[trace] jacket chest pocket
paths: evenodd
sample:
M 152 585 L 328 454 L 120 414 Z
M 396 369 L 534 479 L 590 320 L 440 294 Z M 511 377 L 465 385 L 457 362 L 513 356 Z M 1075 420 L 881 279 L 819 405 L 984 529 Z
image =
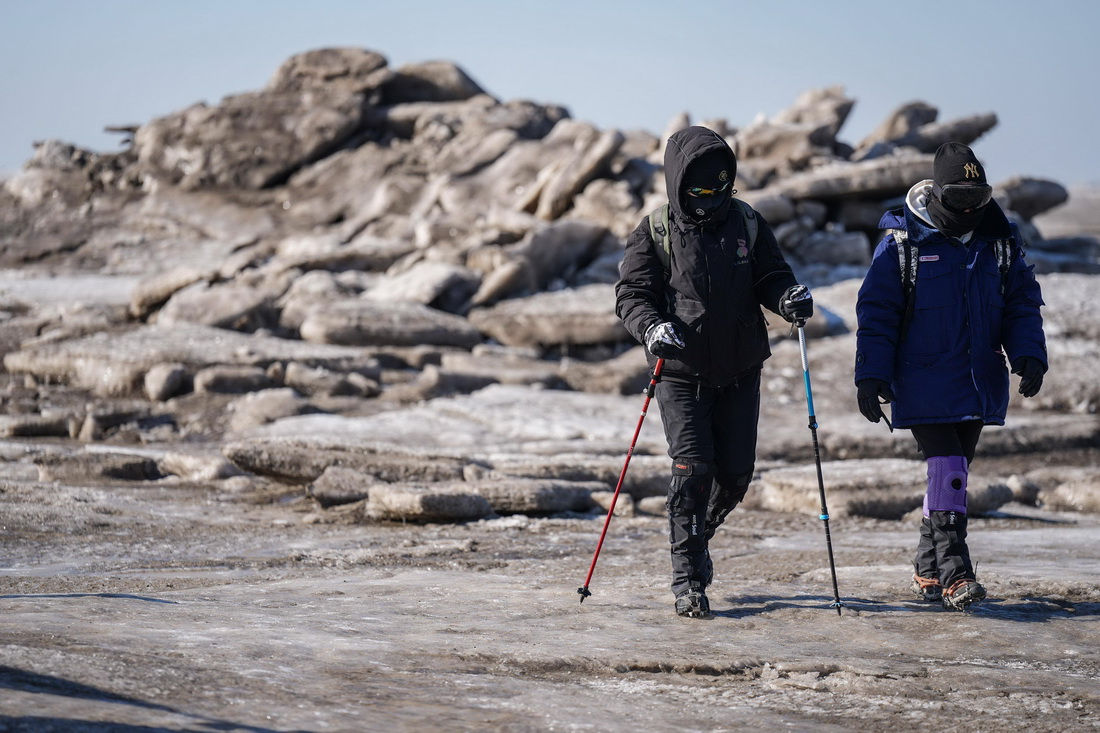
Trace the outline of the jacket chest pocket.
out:
M 963 278 L 953 276 L 956 270 L 949 263 L 941 261 L 920 262 L 917 276 L 915 308 L 919 310 L 957 306 L 960 300 L 959 288 Z
M 949 262 L 920 262 L 916 286 L 915 311 L 905 346 L 907 351 L 913 355 L 941 354 L 949 350 L 950 344 L 961 327 L 962 313 L 962 299 L 959 290 L 963 278 L 956 275 Z

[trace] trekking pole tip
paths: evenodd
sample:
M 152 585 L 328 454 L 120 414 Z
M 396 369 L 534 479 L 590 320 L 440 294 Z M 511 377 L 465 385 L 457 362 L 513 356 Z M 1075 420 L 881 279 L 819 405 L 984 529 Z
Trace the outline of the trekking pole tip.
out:
M 580 602 L 582 605 L 585 598 L 592 595 L 588 589 L 586 585 L 577 589 L 578 594 L 580 594 Z

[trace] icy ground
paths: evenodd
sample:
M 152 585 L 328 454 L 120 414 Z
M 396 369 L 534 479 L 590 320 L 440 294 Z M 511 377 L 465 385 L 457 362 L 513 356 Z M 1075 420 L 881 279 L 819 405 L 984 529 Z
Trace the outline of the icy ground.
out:
M 665 519 L 653 515 L 614 519 L 585 603 L 578 596 L 602 522 L 601 514 L 532 518 L 516 516 L 459 525 L 359 525 L 351 509 L 319 518 L 302 499 L 271 503 L 273 496 L 217 495 L 199 486 L 81 487 L 6 480 L 0 490 L 0 619 L 0 731 L 216 731 L 495 730 L 522 731 L 919 730 L 1086 730 L 1100 728 L 1100 590 L 1100 522 L 1094 514 L 1057 514 L 1012 503 L 996 516 L 972 521 L 971 546 L 993 600 L 967 615 L 912 601 L 906 585 L 916 528 L 890 521 L 837 517 L 832 526 L 844 613 L 835 614 L 821 522 L 812 516 L 738 510 L 713 543 L 717 576 L 709 621 L 676 618 L 667 586 Z

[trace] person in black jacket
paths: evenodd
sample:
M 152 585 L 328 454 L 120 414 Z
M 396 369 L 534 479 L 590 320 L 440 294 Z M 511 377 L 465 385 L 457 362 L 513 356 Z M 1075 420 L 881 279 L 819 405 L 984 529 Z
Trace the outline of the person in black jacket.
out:
M 792 322 L 809 318 L 814 310 L 808 289 L 798 284 L 764 218 L 732 198 L 737 159 L 725 140 L 711 129 L 695 126 L 675 132 L 669 139 L 664 160 L 672 250 L 666 267 L 651 234 L 648 216 L 628 237 L 616 292 L 616 312 L 628 331 L 646 347 L 651 368 L 659 357 L 665 360 L 656 393 L 672 461 L 668 498 L 673 587 L 678 615 L 699 618 L 710 614 L 705 589 L 714 576 L 707 543 L 729 512 L 743 499 L 754 472 L 762 363 L 771 354 L 761 304 Z M 755 238 L 748 225 L 749 216 L 756 217 Z

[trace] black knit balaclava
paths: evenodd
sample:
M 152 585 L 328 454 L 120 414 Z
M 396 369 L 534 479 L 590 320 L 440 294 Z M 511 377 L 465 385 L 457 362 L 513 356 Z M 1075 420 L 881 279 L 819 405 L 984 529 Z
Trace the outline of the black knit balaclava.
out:
M 698 224 L 707 223 L 732 197 L 732 187 L 734 172 L 731 168 L 731 160 L 726 151 L 713 148 L 690 162 L 682 180 L 683 192 L 681 196 L 684 211 Z M 701 197 L 690 196 L 686 191 L 693 187 L 713 189 L 725 188 L 722 192 L 713 196 Z
M 948 142 L 940 146 L 935 155 L 933 165 L 933 181 L 940 186 L 952 184 L 988 184 L 984 168 L 969 147 L 961 143 Z M 947 207 L 933 192 L 927 199 L 927 211 L 932 222 L 938 230 L 951 237 L 960 237 L 977 228 L 985 213 L 985 206 L 969 212 L 956 211 Z

